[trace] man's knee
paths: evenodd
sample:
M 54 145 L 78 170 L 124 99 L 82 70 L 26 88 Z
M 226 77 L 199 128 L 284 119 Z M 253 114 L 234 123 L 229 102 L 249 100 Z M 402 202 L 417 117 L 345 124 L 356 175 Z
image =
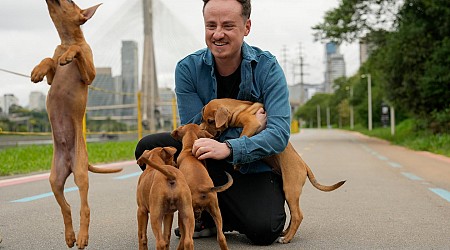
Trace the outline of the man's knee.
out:
M 251 240 L 253 244 L 258 245 L 269 245 L 275 242 L 275 241 L 280 235 L 284 227 L 284 220 L 280 220 L 271 222 L 277 225 L 272 225 L 265 223 L 258 222 L 254 222 L 248 225 L 246 229 L 247 229 L 245 233 L 247 237 Z

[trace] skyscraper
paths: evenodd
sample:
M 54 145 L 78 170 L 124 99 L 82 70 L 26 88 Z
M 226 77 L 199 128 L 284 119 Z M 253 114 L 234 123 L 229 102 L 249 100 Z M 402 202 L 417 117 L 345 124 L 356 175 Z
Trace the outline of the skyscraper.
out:
M 345 76 L 345 62 L 344 58 L 342 54 L 340 54 L 339 45 L 332 42 L 330 42 L 325 45 L 325 59 L 326 57 L 325 64 L 326 68 L 325 74 L 324 89 L 325 93 L 334 93 L 333 86 L 334 80 L 338 79 L 337 78 Z
M 106 117 L 111 117 L 115 115 L 115 110 L 111 109 L 96 109 L 99 107 L 104 106 L 108 106 L 117 104 L 115 99 L 115 95 L 110 93 L 117 91 L 116 82 L 112 75 L 112 71 L 110 67 L 105 67 L 103 68 L 96 68 L 96 76 L 92 84 L 95 89 L 94 90 L 90 89 L 88 97 L 88 105 L 91 109 L 88 114 L 90 119 L 98 119 L 102 120 Z
M 122 67 L 122 74 L 121 91 L 124 93 L 133 93 L 133 95 L 122 95 L 122 104 L 137 104 L 137 99 L 136 95 L 138 88 L 138 79 L 139 75 L 138 70 L 138 47 L 137 42 L 133 41 L 122 41 L 121 57 Z M 137 112 L 136 108 L 123 108 L 122 111 L 122 116 L 136 116 Z
M 37 91 L 32 91 L 29 96 L 29 109 L 32 110 L 40 111 L 45 110 L 46 106 L 45 105 L 46 100 L 46 96 L 44 93 Z

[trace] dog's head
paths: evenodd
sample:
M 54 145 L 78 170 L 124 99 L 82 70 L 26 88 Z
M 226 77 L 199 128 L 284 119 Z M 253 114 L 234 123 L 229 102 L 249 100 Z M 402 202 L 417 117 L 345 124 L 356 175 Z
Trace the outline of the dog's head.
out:
M 183 126 L 181 126 L 176 129 L 172 131 L 171 136 L 175 139 L 181 142 L 183 138 L 186 134 L 190 133 L 194 134 L 198 138 L 213 138 L 213 136 L 207 131 L 203 129 L 197 124 L 190 123 L 192 124 L 187 124 Z
M 148 161 L 150 161 L 156 163 L 175 166 L 174 156 L 177 150 L 173 147 L 157 147 L 151 150 L 145 150 L 144 152 L 137 161 L 138 165 L 142 166 L 146 165 Z
M 50 16 L 58 31 L 61 34 L 62 31 L 71 31 L 76 28 L 83 24 L 92 17 L 97 9 L 101 4 L 96 5 L 86 9 L 81 9 L 71 0 L 46 0 Z
M 220 105 L 219 99 L 215 99 L 208 103 L 202 110 L 202 121 L 200 125 L 201 128 L 207 131 L 215 137 L 217 138 L 222 132 L 228 128 L 229 122 L 231 117 L 231 113 L 225 105 Z

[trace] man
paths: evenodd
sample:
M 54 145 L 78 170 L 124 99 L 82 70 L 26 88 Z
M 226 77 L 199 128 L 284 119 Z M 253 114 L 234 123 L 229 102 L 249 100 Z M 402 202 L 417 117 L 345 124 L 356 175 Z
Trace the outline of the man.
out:
M 226 182 L 225 170 L 233 176 L 234 184 L 227 190 L 218 194 L 225 232 L 234 230 L 244 234 L 256 245 L 268 245 L 273 243 L 283 230 L 285 222 L 284 197 L 281 176 L 272 172 L 270 167 L 259 159 L 282 152 L 289 141 L 290 123 L 290 108 L 286 81 L 283 71 L 274 56 L 244 42 L 244 37 L 249 34 L 251 27 L 250 15 L 251 11 L 250 0 L 204 0 L 203 12 L 205 27 L 205 40 L 207 47 L 184 58 L 177 65 L 175 75 L 175 89 L 177 97 L 179 114 L 182 123 L 201 123 L 201 109 L 211 100 L 217 98 L 232 98 L 264 103 L 265 110 L 259 110 L 257 116 L 264 129 L 251 138 L 245 137 L 239 138 L 241 129 L 231 128 L 225 131 L 218 140 L 202 138 L 194 142 L 193 153 L 198 159 L 207 161 L 208 171 L 216 186 Z M 150 149 L 157 146 L 175 146 L 180 149 L 181 145 L 172 139 L 168 133 L 148 135 L 138 143 L 135 154 L 138 158 L 145 149 Z M 210 236 L 215 224 L 207 213 L 202 213 L 202 222 L 196 223 L 196 237 Z M 240 164 L 240 171 L 233 171 L 233 165 Z M 174 233 L 179 235 L 179 230 Z

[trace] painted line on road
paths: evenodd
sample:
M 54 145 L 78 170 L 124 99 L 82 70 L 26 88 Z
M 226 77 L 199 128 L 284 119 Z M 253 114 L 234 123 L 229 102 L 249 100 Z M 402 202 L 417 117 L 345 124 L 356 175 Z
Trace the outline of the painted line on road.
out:
M 43 173 L 45 174 L 41 174 L 30 176 L 20 177 L 16 178 L 1 180 L 0 181 L 0 187 L 3 187 L 13 185 L 35 181 L 39 180 L 48 179 L 50 173 Z
M 141 175 L 141 173 L 144 171 L 139 171 L 134 173 L 133 173 L 120 176 L 116 177 L 113 178 L 119 180 L 130 178 Z
M 430 190 L 442 198 L 448 201 L 449 203 L 450 201 L 450 192 L 444 189 L 438 188 L 429 188 L 429 190 Z
M 20 199 L 11 201 L 12 202 L 27 202 L 36 200 L 52 196 L 54 195 L 53 192 L 50 192 L 42 194 L 33 196 Z M 72 188 L 68 188 L 64 189 L 64 193 L 70 192 L 78 190 L 78 187 L 70 187 Z
M 0 187 L 4 187 L 14 185 L 35 181 L 47 179 L 49 178 L 50 173 L 42 173 L 44 174 L 39 174 L 35 175 L 20 177 L 8 179 L 0 180 Z M 110 168 L 131 166 L 136 166 L 136 161 L 122 161 L 124 162 L 119 162 L 103 164 L 97 166 L 97 167 L 102 168 Z
M 389 161 L 388 163 L 391 167 L 396 168 L 400 168 L 403 166 L 401 164 L 394 162 Z
M 415 181 L 419 181 L 423 180 L 422 178 L 415 175 L 411 173 L 406 172 L 402 172 L 403 175 L 409 179 Z
M 388 158 L 382 155 L 379 154 L 377 155 L 378 159 L 379 159 L 383 161 L 387 161 L 388 159 Z

